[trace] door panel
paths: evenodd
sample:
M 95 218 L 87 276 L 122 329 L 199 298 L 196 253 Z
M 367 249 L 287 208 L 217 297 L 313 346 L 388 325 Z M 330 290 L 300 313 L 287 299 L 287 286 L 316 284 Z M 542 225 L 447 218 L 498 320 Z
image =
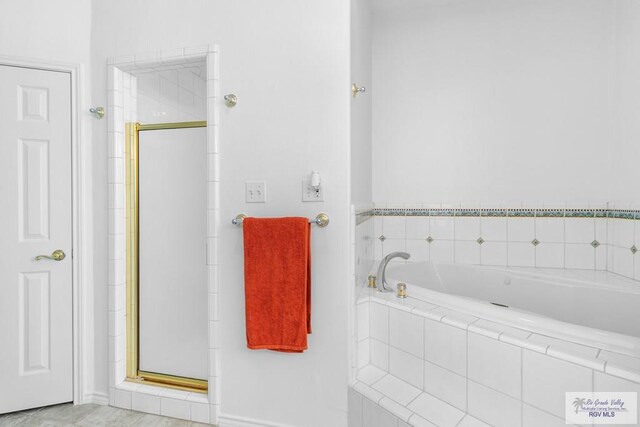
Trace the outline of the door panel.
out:
M 73 397 L 72 322 L 72 289 L 71 132 L 70 74 L 7 66 L 0 66 L 0 204 L 0 341 L 0 413 L 71 401 Z M 55 249 L 62 249 L 68 257 L 58 261 L 48 259 L 34 260 L 37 255 L 51 255 Z

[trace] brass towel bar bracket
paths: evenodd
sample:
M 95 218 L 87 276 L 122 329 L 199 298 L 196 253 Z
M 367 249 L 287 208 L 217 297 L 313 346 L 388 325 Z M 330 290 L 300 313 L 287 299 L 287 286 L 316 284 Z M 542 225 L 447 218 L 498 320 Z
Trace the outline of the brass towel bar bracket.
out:
M 329 216 L 325 213 L 319 213 L 314 219 L 310 219 L 309 222 L 317 225 L 322 228 L 326 227 L 330 223 Z M 239 214 L 231 221 L 233 225 L 242 225 L 243 221 L 247 216 L 244 214 Z

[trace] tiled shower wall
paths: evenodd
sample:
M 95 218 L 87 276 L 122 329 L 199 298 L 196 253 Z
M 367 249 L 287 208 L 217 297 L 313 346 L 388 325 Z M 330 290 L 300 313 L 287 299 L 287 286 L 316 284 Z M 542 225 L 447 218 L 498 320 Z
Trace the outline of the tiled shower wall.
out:
M 206 102 L 206 70 L 204 64 L 172 70 L 148 72 L 138 74 L 137 94 L 138 98 L 138 120 L 143 123 L 162 123 L 206 120 L 207 107 Z
M 491 209 L 448 207 L 437 205 L 407 206 L 376 204 L 374 209 L 356 209 L 355 258 L 356 284 L 365 282 L 372 262 L 393 251 L 406 251 L 412 255 L 410 262 L 428 261 L 496 266 L 583 269 L 609 271 L 640 281 L 640 255 L 636 255 L 636 246 L 640 246 L 640 210 L 631 204 L 578 208 L 505 208 Z

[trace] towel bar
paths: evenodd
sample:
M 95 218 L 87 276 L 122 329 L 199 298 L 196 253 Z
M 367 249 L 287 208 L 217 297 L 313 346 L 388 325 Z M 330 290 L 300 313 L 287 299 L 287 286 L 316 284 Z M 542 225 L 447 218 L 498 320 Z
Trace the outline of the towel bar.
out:
M 329 216 L 325 213 L 320 213 L 314 219 L 310 219 L 309 222 L 317 225 L 322 228 L 326 227 L 330 223 Z M 243 220 L 247 217 L 245 214 L 239 214 L 231 221 L 233 225 L 242 225 Z

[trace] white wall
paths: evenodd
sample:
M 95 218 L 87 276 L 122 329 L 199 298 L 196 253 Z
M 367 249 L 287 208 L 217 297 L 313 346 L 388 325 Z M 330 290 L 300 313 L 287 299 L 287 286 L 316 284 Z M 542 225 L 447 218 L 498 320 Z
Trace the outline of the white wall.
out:
M 52 2 L 41 0 L 22 0 L 20 1 L 3 1 L 0 17 L 0 54 L 43 60 L 51 60 L 57 62 L 77 63 L 88 65 L 88 59 L 90 54 L 91 32 L 91 2 L 79 0 L 63 0 Z
M 296 426 L 345 426 L 348 371 L 347 342 L 347 307 L 349 191 L 349 5 L 340 0 L 301 2 L 293 0 L 249 0 L 241 2 L 193 0 L 184 1 L 118 1 L 94 3 L 92 47 L 95 85 L 94 102 L 106 103 L 106 60 L 112 56 L 213 43 L 221 45 L 221 93 L 236 93 L 240 103 L 233 109 L 223 108 L 220 129 L 221 153 L 221 175 L 220 286 L 222 369 L 222 413 Z M 247 350 L 245 341 L 242 248 L 242 231 L 229 222 L 239 212 L 259 216 L 314 215 L 321 211 L 327 211 L 331 217 L 330 227 L 312 230 L 313 272 L 313 333 L 310 337 L 309 351 L 301 355 Z M 107 370 L 107 286 L 106 123 L 94 127 L 96 214 L 95 221 L 103 227 L 98 236 L 100 251 L 96 255 L 99 284 L 95 308 L 105 315 L 96 326 L 96 336 L 105 337 L 96 353 L 104 358 L 98 364 Z M 313 169 L 321 172 L 326 202 L 302 204 L 301 199 L 301 180 Z M 268 201 L 265 205 L 244 204 L 244 182 L 248 180 L 266 180 Z M 107 390 L 107 376 L 105 372 L 99 379 L 101 388 Z
M 359 94 L 351 101 L 351 195 L 353 203 L 366 203 L 372 201 L 372 90 L 372 31 L 371 27 L 372 15 L 370 0 L 351 0 L 351 82 L 366 87 L 367 92 Z
M 631 172 L 637 170 L 637 165 L 640 158 L 640 123 L 638 119 L 640 112 L 640 2 L 633 0 L 620 0 L 618 4 L 617 59 L 617 85 L 616 89 L 617 115 L 617 143 L 615 147 L 616 153 L 613 159 L 615 167 L 611 189 L 611 200 L 616 201 L 640 201 L 640 189 L 637 184 L 637 179 L 630 177 L 626 172 Z
M 373 122 L 374 146 L 374 200 L 415 202 L 460 201 L 516 201 L 579 202 L 608 200 L 611 168 L 609 148 L 613 139 L 613 73 L 615 49 L 615 2 L 606 0 L 477 1 L 459 0 L 442 1 L 432 0 L 409 8 L 377 11 L 374 20 L 374 99 Z M 631 178 L 631 168 L 621 172 L 616 166 L 616 175 L 623 179 Z
M 42 0 L 23 0 L 19 1 L 3 1 L 0 16 L 0 56 L 8 56 L 55 63 L 71 64 L 80 66 L 79 98 L 80 128 L 79 140 L 82 152 L 90 158 L 92 148 L 91 139 L 91 128 L 94 118 L 87 112 L 91 106 L 90 92 L 91 82 L 90 64 L 91 32 L 91 2 L 83 0 L 62 0 L 53 2 Z M 107 401 L 106 389 L 94 389 L 94 378 L 93 333 L 84 333 L 86 349 L 84 355 L 84 395 L 79 398 L 84 401 Z M 92 278 L 92 229 L 88 229 L 81 237 L 85 243 L 84 275 L 88 278 Z M 87 331 L 93 331 L 93 311 L 91 306 L 85 306 L 82 311 L 83 324 Z M 91 210 L 92 200 L 90 195 L 84 202 L 85 222 L 91 228 L 92 220 Z M 93 298 L 93 280 L 86 280 L 83 301 L 91 302 Z M 83 177 L 81 185 L 92 186 L 92 177 L 89 170 L 81 172 Z M 106 335 L 104 339 L 106 345 Z

